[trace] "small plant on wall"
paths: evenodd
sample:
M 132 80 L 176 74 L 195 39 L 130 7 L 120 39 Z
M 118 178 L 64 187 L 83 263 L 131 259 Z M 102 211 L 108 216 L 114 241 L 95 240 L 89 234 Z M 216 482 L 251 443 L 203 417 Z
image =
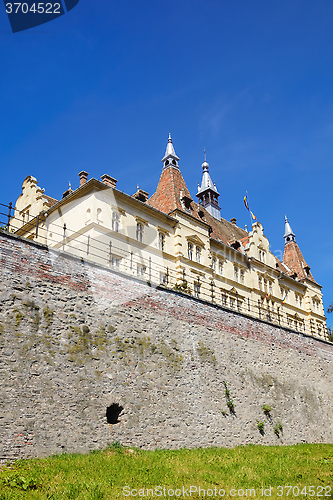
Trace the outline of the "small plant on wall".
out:
M 258 429 L 261 434 L 264 434 L 264 427 L 265 423 L 266 422 L 262 421 L 257 420 L 257 425 Z
M 227 384 L 225 381 L 223 382 L 225 389 L 225 394 L 227 401 L 227 405 L 231 413 L 235 413 L 235 406 L 233 401 L 231 397 L 230 396 L 230 391 L 227 386 Z
M 279 423 L 277 423 L 274 428 L 274 432 L 278 438 L 279 436 L 280 438 L 280 434 L 283 434 L 283 427 L 281 422 Z
M 230 399 L 227 401 L 227 405 L 230 411 L 233 413 L 235 412 L 235 408 L 234 403 L 232 399 Z
M 271 411 L 272 411 L 273 407 L 269 405 L 265 404 L 263 404 L 262 407 L 262 409 L 265 414 L 265 415 L 269 416 Z

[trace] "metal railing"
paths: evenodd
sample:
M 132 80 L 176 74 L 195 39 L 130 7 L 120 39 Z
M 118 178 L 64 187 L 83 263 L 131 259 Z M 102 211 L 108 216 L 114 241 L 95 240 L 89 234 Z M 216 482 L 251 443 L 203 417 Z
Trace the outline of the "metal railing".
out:
M 10 205 L 0 204 L 0 228 L 7 232 L 17 233 L 24 226 L 25 237 L 36 242 L 43 243 L 51 248 L 55 248 L 84 260 L 103 265 L 128 276 L 143 280 L 152 285 L 167 289 L 171 289 L 222 308 L 288 329 L 329 340 L 329 333 L 325 324 L 319 332 L 315 324 L 308 323 L 305 319 L 300 317 L 280 301 L 267 300 L 265 293 L 258 295 L 255 300 L 249 297 L 245 297 L 226 289 L 212 277 L 204 279 L 198 274 L 195 278 L 187 276 L 184 266 L 181 271 L 174 269 L 175 259 L 167 256 L 162 252 L 164 263 L 154 262 L 152 256 L 143 256 L 140 251 L 147 252 L 148 246 L 141 250 L 137 247 L 128 249 L 116 246 L 114 242 L 119 233 L 111 230 L 107 235 L 108 242 L 93 238 L 79 230 L 72 230 L 65 224 L 61 225 L 51 222 L 50 227 L 46 227 L 43 213 L 24 222 L 21 214 Z

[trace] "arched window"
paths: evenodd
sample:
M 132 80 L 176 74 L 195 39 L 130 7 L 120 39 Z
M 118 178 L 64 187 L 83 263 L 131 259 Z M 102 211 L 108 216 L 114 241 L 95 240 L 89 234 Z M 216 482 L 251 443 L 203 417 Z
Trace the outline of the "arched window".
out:
M 102 210 L 103 209 L 99 208 L 97 210 L 97 222 L 102 222 Z
M 160 232 L 159 235 L 159 249 L 162 251 L 166 250 L 165 249 L 165 236 L 164 234 Z
M 188 259 L 193 260 L 193 244 L 190 242 L 188 242 Z
M 196 249 L 196 260 L 199 264 L 201 261 L 201 248 L 197 246 Z
M 112 217 L 112 230 L 117 232 L 119 231 L 120 221 L 120 217 L 118 213 L 117 212 L 113 212 Z
M 139 242 L 143 242 L 143 231 L 144 229 L 142 224 L 141 223 L 137 223 L 136 234 L 136 238 Z
M 91 210 L 89 207 L 86 211 L 86 224 L 90 222 L 91 218 Z

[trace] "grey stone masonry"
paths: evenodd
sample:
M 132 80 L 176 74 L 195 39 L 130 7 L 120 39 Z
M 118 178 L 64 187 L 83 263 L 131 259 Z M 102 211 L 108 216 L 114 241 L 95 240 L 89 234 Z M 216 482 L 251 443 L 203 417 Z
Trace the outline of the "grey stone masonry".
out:
M 241 444 L 291 444 L 303 442 L 333 442 L 332 373 L 333 344 L 273 326 L 172 291 L 154 288 L 103 267 L 91 264 L 4 232 L 0 233 L 0 460 L 50 455 L 65 452 L 84 452 L 105 447 L 114 441 L 144 449 L 218 446 L 229 447 Z M 257 421 L 264 421 L 264 432 L 259 432 Z M 271 406 L 271 411 L 264 413 L 263 405 Z

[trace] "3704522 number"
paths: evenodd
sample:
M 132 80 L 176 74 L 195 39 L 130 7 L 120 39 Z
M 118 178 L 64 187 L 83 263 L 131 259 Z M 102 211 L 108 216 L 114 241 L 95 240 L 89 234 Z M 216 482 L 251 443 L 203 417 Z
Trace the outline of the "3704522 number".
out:
M 43 13 L 50 14 L 61 14 L 61 3 L 34 3 L 29 9 L 29 5 L 26 3 L 6 3 L 6 11 L 8 15 L 14 13 L 16 14 L 21 12 L 25 14 L 29 12 L 43 14 Z

